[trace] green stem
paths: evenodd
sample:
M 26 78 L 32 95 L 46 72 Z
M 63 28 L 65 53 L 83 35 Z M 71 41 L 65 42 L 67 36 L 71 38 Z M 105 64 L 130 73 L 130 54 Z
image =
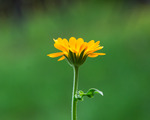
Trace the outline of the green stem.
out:
M 74 78 L 73 85 L 72 98 L 71 112 L 71 120 L 77 120 L 77 100 L 75 98 L 76 93 L 77 95 L 78 83 L 78 66 L 74 66 L 73 68 L 74 72 Z

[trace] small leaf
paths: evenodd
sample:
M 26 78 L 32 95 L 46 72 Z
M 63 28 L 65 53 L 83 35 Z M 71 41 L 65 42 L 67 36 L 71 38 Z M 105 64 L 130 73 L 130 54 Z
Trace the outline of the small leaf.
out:
M 77 92 L 79 93 L 78 94 L 81 96 L 85 95 L 83 94 L 85 93 L 81 90 Z
M 103 96 L 103 92 L 98 90 L 99 89 L 91 88 L 91 90 L 90 88 L 86 94 L 87 96 L 91 98 L 94 97 L 94 93 L 97 93 Z
M 103 92 L 98 90 L 99 89 L 92 88 L 88 90 L 87 93 L 84 93 L 82 90 L 78 91 L 76 95 L 75 94 L 75 99 L 78 100 L 79 100 L 83 101 L 83 97 L 86 96 L 88 96 L 90 98 L 94 97 L 94 94 L 97 93 L 103 96 Z
M 77 92 L 77 99 L 83 101 L 83 97 L 85 93 L 84 92 L 80 90 L 80 91 Z

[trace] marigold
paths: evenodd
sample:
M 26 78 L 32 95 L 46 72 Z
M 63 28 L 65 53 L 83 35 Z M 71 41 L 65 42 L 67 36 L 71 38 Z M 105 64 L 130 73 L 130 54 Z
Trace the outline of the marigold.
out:
M 100 41 L 95 42 L 94 40 L 89 41 L 88 43 L 86 42 L 81 38 L 76 39 L 75 37 L 71 37 L 69 40 L 69 41 L 66 39 L 59 38 L 56 40 L 54 39 L 55 44 L 54 45 L 55 48 L 63 52 L 59 52 L 46 55 L 53 58 L 57 57 L 62 56 L 58 61 L 60 61 L 66 58 L 68 62 L 72 65 L 74 65 L 78 66 L 82 64 L 83 64 L 87 57 L 96 57 L 100 55 L 105 55 L 105 53 L 96 53 L 94 52 L 100 50 L 104 47 L 99 45 L 100 43 Z

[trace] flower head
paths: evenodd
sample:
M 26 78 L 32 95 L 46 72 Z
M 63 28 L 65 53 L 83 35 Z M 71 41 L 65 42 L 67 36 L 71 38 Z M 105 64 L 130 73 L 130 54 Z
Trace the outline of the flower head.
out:
M 62 56 L 58 61 L 60 61 L 66 58 L 68 62 L 72 65 L 74 65 L 78 66 L 84 63 L 87 57 L 96 57 L 100 55 L 105 55 L 105 53 L 96 53 L 94 52 L 100 50 L 104 47 L 99 45 L 100 43 L 100 41 L 94 42 L 96 41 L 92 40 L 88 42 L 83 42 L 85 41 L 81 38 L 75 39 L 77 38 L 71 37 L 69 40 L 68 42 L 68 40 L 64 38 L 65 39 L 59 38 L 55 40 L 54 38 L 55 45 L 54 43 L 54 46 L 55 48 L 61 51 L 62 52 L 60 52 L 49 54 L 46 56 L 53 57 L 51 58 Z

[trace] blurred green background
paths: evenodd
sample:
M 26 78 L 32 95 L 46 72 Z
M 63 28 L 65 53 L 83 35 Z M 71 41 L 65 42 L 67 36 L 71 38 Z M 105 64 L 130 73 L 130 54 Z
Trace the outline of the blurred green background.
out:
M 95 58 L 88 58 L 84 64 L 80 67 L 79 80 L 79 90 L 87 91 L 90 88 L 94 87 L 104 92 L 104 97 L 97 95 L 91 99 L 85 98 L 83 102 L 78 101 L 78 120 L 150 120 L 150 47 L 150 2 L 147 0 L 110 0 L 108 1 L 96 0 L 35 0 L 0 0 L 0 120 L 70 120 L 70 114 L 73 74 L 72 68 L 64 61 L 58 62 L 57 59 L 53 59 L 45 56 L 50 53 L 57 52 L 53 45 L 54 44 L 53 39 L 60 37 L 68 39 L 73 36 L 77 38 L 81 37 L 86 41 L 94 40 L 96 41 L 101 40 L 101 45 L 105 48 L 100 52 L 104 52 L 108 55 Z

